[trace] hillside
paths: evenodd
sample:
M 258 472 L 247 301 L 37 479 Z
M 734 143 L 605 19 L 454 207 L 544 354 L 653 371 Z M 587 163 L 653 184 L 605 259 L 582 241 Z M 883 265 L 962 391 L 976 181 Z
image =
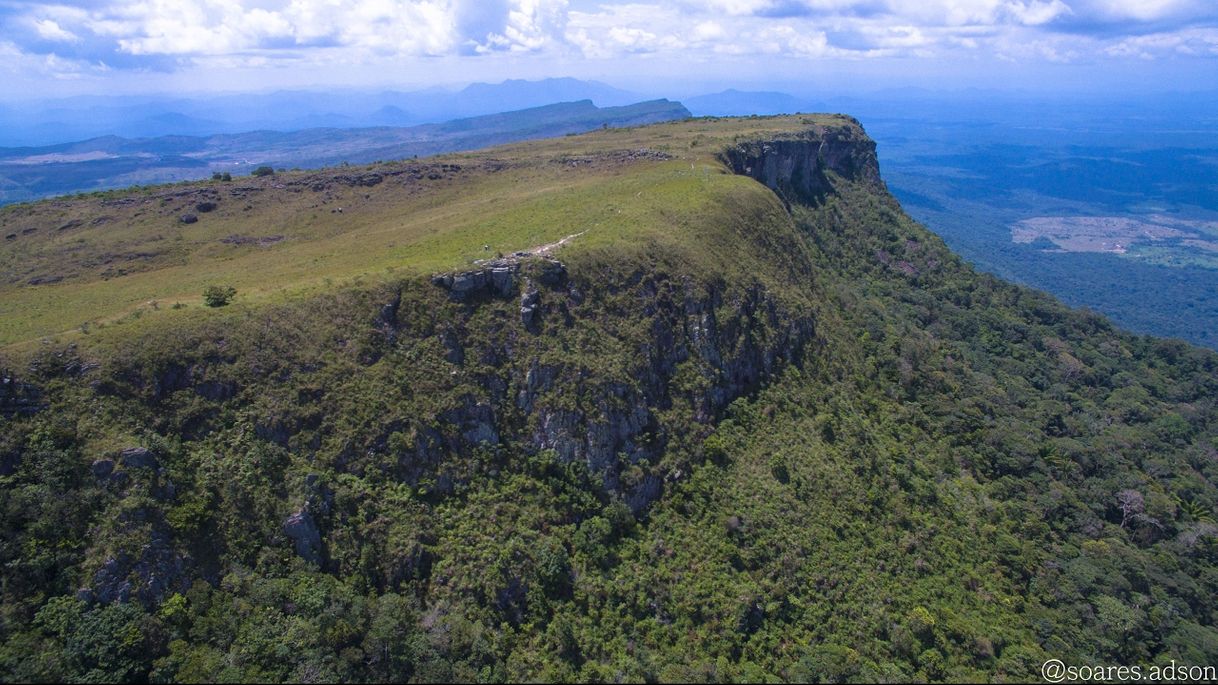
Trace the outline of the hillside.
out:
M 110 135 L 82 141 L 35 147 L 0 148 L 0 204 L 71 193 L 206 178 L 215 173 L 244 176 L 260 166 L 313 168 L 438 154 L 542 137 L 579 133 L 606 127 L 634 126 L 686 118 L 690 113 L 679 103 L 661 100 L 598 109 L 590 100 L 580 100 L 408 127 L 394 126 L 360 127 L 309 127 L 298 130 L 260 130 L 203 136 L 172 135 L 131 139 Z M 497 91 L 491 90 L 479 97 L 490 98 Z M 510 101 L 501 104 L 501 109 L 510 109 Z
M 1218 574 L 1218 355 L 1180 343 L 1124 334 L 1103 319 L 973 270 L 903 212 L 882 183 L 874 145 L 853 118 L 823 116 L 700 119 L 572 136 L 426 159 L 66 198 L 0 209 L 0 226 L 19 237 L 1 244 L 0 557 L 0 678 L 6 680 L 322 681 L 1033 680 L 1048 657 L 1075 664 L 1215 663 Z M 219 308 L 201 304 L 204 285 L 234 286 L 234 302 Z

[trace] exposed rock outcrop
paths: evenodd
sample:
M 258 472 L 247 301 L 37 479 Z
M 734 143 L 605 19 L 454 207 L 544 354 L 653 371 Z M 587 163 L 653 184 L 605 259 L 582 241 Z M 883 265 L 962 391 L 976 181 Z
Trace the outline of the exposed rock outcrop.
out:
M 112 523 L 126 538 L 142 540 L 141 544 L 111 552 L 92 574 L 90 586 L 81 589 L 78 596 L 85 600 L 103 603 L 138 601 L 146 607 L 155 607 L 173 592 L 185 592 L 198 570 L 193 558 L 179 549 L 174 543 L 173 535 L 160 507 L 142 505 L 123 510 Z M 173 497 L 171 484 L 154 485 L 146 492 L 155 499 L 166 501 Z M 124 474 L 118 471 L 108 475 L 111 479 Z
M 314 564 L 321 564 L 321 539 L 319 530 L 312 516 L 307 509 L 302 509 L 290 515 L 283 523 L 283 532 L 293 541 L 297 555 Z
M 874 142 L 861 133 L 847 127 L 814 130 L 786 137 L 762 141 L 750 141 L 733 146 L 722 153 L 722 159 L 735 173 L 751 177 L 772 189 L 787 202 L 802 202 L 820 204 L 833 187 L 825 173 L 830 172 L 849 180 L 877 186 L 882 186 Z
M 535 288 L 531 287 L 522 293 L 521 300 L 520 313 L 521 321 L 525 328 L 531 332 L 537 332 L 538 315 L 537 311 L 540 303 L 540 292 Z
M 114 471 L 115 463 L 112 459 L 98 459 L 91 463 L 91 474 L 99 481 L 103 481 L 108 479 Z
M 500 297 L 508 297 L 515 291 L 516 277 L 519 268 L 518 263 L 496 260 L 479 269 L 452 274 L 442 274 L 433 278 L 434 284 L 447 290 L 452 298 L 459 301 L 464 301 L 485 295 L 492 295 Z
M 138 468 L 156 469 L 158 466 L 158 461 L 151 451 L 143 447 L 130 447 L 122 450 L 120 454 L 121 461 L 124 467 L 129 469 Z
M 0 370 L 0 416 L 9 417 L 20 415 L 31 415 L 36 413 L 44 407 L 41 390 L 35 385 L 17 380 Z
M 462 454 L 507 440 L 533 452 L 552 450 L 560 460 L 583 462 L 591 473 L 598 474 L 605 489 L 621 495 L 635 512 L 644 509 L 661 494 L 664 474 L 653 469 L 627 483 L 622 474 L 637 463 L 658 464 L 672 438 L 660 416 L 676 404 L 708 432 L 730 402 L 753 391 L 785 365 L 799 360 L 816 333 L 812 316 L 784 310 L 765 288 L 757 283 L 742 289 L 724 286 L 698 287 L 639 276 L 618 285 L 573 280 L 559 261 L 545 260 L 510 266 L 521 291 L 519 311 L 521 325 L 545 347 L 581 318 L 599 315 L 579 309 L 587 291 L 618 290 L 644 324 L 637 357 L 623 375 L 590 375 L 582 360 L 554 357 L 545 362 L 515 344 L 481 353 L 480 362 L 496 366 L 496 374 L 479 377 L 488 399 L 465 398 L 459 407 L 442 413 L 434 424 L 417 427 L 413 451 L 402 461 L 400 476 L 411 483 L 443 465 L 446 454 Z M 490 305 L 499 297 L 492 274 L 506 266 L 493 262 L 480 271 L 437 277 L 432 281 L 454 293 L 460 278 L 477 284 L 461 290 L 460 302 Z M 439 335 L 447 360 L 457 364 L 474 344 L 459 327 L 449 327 Z M 677 390 L 673 380 L 686 366 L 700 379 L 693 390 Z

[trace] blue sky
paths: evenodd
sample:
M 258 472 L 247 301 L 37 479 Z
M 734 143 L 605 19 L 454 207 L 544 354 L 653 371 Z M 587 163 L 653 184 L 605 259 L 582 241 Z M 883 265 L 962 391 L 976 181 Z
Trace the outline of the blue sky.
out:
M 0 0 L 0 97 L 10 100 L 45 95 L 261 89 L 321 85 L 412 87 L 552 76 L 595 78 L 638 89 L 708 89 L 731 86 L 800 88 L 975 87 L 1119 90 L 1123 88 L 1202 90 L 1218 88 L 1218 0 L 735 0 L 606 2 L 571 0 L 111 0 L 40 3 Z

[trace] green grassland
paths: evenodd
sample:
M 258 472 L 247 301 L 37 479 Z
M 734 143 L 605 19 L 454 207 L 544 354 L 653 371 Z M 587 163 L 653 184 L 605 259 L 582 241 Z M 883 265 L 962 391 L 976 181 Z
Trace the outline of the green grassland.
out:
M 344 177 L 378 174 L 387 179 L 372 187 L 348 186 L 334 179 L 338 171 L 303 172 L 107 192 L 0 209 L 0 232 L 17 236 L 0 244 L 0 346 L 111 324 L 133 315 L 167 316 L 172 303 L 199 306 L 204 286 L 219 283 L 235 286 L 244 302 L 275 301 L 286 294 L 316 292 L 323 284 L 392 272 L 405 276 L 461 267 L 479 259 L 553 242 L 572 234 L 583 234 L 569 248 L 578 251 L 669 239 L 682 240 L 698 226 L 714 225 L 723 213 L 742 203 L 734 195 L 759 190 L 727 173 L 714 156 L 726 138 L 797 126 L 797 121 L 682 124 L 638 130 L 612 130 L 581 136 L 577 147 L 561 141 L 496 148 L 485 152 L 340 169 Z M 630 159 L 630 151 L 648 149 L 672 159 Z M 213 200 L 217 209 L 199 213 L 195 204 Z M 181 223 L 184 213 L 198 216 L 198 223 Z M 222 242 L 233 235 L 247 240 L 242 245 Z M 701 257 L 715 260 L 713 249 Z
M 233 181 L 266 188 L 179 225 L 176 218 L 198 201 L 159 198 L 228 186 L 197 183 L 51 201 L 0 211 L 5 228 L 40 227 L 6 243 L 0 432 L 0 679 L 11 681 L 721 682 L 1020 682 L 1038 678 L 1040 664 L 1210 664 L 1218 660 L 1218 355 L 1182 343 L 1126 334 L 1102 318 L 972 270 L 842 153 L 866 161 L 869 141 L 851 118 L 824 116 L 687 121 L 536 142 L 441 158 Z M 803 197 L 731 173 L 722 153 L 835 138 L 820 154 L 825 192 Z M 451 296 L 431 275 L 576 235 L 549 257 L 523 260 L 510 295 Z M 210 282 L 238 288 L 233 305 L 204 308 L 199 295 Z M 157 251 L 112 276 L 96 255 Z M 347 188 L 333 179 L 381 172 L 381 183 Z M 232 235 L 284 238 L 265 246 L 217 242 Z M 31 286 L 28 279 L 55 273 L 62 282 Z

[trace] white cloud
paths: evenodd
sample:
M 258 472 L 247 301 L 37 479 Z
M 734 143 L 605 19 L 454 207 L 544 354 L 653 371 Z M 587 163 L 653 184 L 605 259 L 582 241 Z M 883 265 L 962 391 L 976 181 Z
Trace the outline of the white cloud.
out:
M 1081 8 L 1100 19 L 1145 21 L 1155 21 L 1179 15 L 1203 11 L 1205 5 L 1213 5 L 1209 0 L 1138 0 L 1075 0 Z
M 39 55 L 29 53 L 11 41 L 0 41 L 0 73 L 6 73 L 16 79 L 22 79 L 32 82 L 37 82 L 49 79 L 59 81 L 77 81 L 87 76 L 101 74 L 108 70 L 103 66 L 83 64 L 74 60 L 65 59 L 54 54 Z
M 1072 14 L 1072 9 L 1061 0 L 1053 0 L 1049 1 L 1013 2 L 1006 5 L 1005 11 L 1019 23 L 1024 25 L 1035 26 L 1046 24 L 1060 17 Z
M 1218 29 L 1195 29 L 1169 33 L 1160 33 L 1126 38 L 1106 48 L 1105 53 L 1112 56 L 1123 57 L 1137 57 L 1143 59 L 1152 59 L 1163 54 L 1173 54 L 1194 57 L 1211 57 L 1218 56 Z
M 1 35 L 24 53 L 37 54 L 68 72 L 105 63 L 131 68 L 154 63 L 167 70 L 205 63 L 216 67 L 305 64 L 379 65 L 422 57 L 464 57 L 506 52 L 556 60 L 622 58 L 634 55 L 658 55 L 693 61 L 732 56 L 778 56 L 796 60 L 841 60 L 916 57 L 980 59 L 987 56 L 1052 61 L 1172 55 L 1211 58 L 1216 54 L 1210 26 L 1218 25 L 1218 0 L 679 0 L 672 2 L 648 0 L 230 0 L 60 0 L 71 4 L 0 4 Z
M 64 29 L 54 19 L 39 19 L 32 22 L 35 32 L 42 38 L 49 41 L 64 42 L 74 42 L 80 39 L 73 33 Z
M 1037 25 L 1044 24 L 1071 12 L 1071 7 L 1061 0 L 888 0 L 886 7 L 888 15 L 900 20 L 926 25 L 954 26 L 977 25 Z
M 458 16 L 466 17 L 465 21 L 459 21 L 459 30 L 467 44 L 473 46 L 476 53 L 486 53 L 502 50 L 517 52 L 527 52 L 540 50 L 552 44 L 557 36 L 561 36 L 566 22 L 567 4 L 565 0 L 519 0 L 515 2 L 476 0 L 465 0 L 458 4 Z M 471 30 L 460 30 L 462 25 Z
M 719 40 L 726 36 L 726 32 L 718 22 L 712 21 L 704 21 L 697 24 L 693 29 L 691 33 L 691 39 L 699 43 Z
M 526 52 L 545 48 L 562 35 L 566 17 L 566 0 L 243 0 L 118 0 L 97 4 L 71 18 L 82 31 L 111 40 L 121 51 L 135 55 L 209 56 L 262 53 L 305 48 L 344 48 L 355 54 L 380 55 L 437 55 L 493 52 L 499 50 Z M 76 38 L 62 20 L 42 17 L 31 23 L 44 40 L 67 40 Z

